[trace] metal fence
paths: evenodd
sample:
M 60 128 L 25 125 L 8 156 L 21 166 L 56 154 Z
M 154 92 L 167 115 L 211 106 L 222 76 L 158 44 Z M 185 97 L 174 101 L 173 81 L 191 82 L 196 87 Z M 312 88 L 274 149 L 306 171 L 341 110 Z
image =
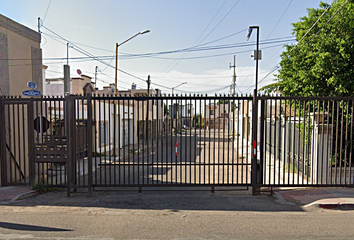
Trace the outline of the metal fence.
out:
M 42 181 L 51 186 L 74 188 L 119 187 L 197 186 L 251 186 L 250 167 L 251 163 L 250 146 L 251 118 L 250 113 L 251 97 L 243 97 L 233 98 L 229 96 L 143 96 L 126 95 L 122 96 L 71 96 L 63 98 L 37 98 L 27 99 L 5 98 L 0 99 L 0 105 L 5 114 L 1 118 L 1 185 L 30 184 Z
M 262 175 L 261 186 L 354 186 L 354 163 L 352 154 L 353 148 L 353 98 L 275 97 L 266 97 L 264 96 L 259 98 L 260 110 L 260 135 L 261 141 L 260 152 Z
M 160 95 L 150 96 L 145 95 L 93 96 L 73 96 L 52 98 L 0 98 L 0 128 L 1 186 L 7 185 L 44 183 L 49 186 L 66 187 L 69 195 L 72 188 L 86 188 L 90 191 L 95 188 L 104 187 L 138 187 L 206 186 L 212 188 L 220 186 L 272 187 L 277 186 L 354 186 L 353 135 L 353 98 L 331 98 L 279 97 L 261 96 L 257 97 L 258 108 L 251 96 L 164 96 Z M 257 128 L 257 142 L 253 140 Z M 254 153 L 259 157 L 258 165 Z

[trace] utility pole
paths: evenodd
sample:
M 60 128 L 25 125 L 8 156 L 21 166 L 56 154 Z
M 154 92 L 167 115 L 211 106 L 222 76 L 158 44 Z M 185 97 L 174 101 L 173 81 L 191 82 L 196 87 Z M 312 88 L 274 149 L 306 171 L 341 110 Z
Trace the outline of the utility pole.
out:
M 233 93 L 232 93 L 234 98 L 235 94 L 235 90 L 236 80 L 236 59 L 234 54 L 234 63 L 232 67 L 231 64 L 230 65 L 230 69 L 233 68 L 234 72 L 233 70 Z
M 233 140 L 234 142 L 235 136 L 235 99 L 234 101 L 235 95 L 236 78 L 236 57 L 234 54 L 234 63 L 232 67 L 230 63 L 230 69 L 233 68 L 233 91 L 232 95 L 233 97 L 233 101 L 231 105 L 232 113 L 233 113 L 232 122 L 232 126 Z
M 40 28 L 40 17 L 38 17 L 38 33 L 41 33 Z

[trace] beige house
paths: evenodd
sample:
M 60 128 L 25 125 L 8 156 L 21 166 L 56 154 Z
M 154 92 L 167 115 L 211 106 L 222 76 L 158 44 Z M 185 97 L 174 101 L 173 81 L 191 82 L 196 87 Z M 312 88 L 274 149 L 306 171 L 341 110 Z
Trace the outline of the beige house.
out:
M 7 96 L 12 95 L 21 95 L 23 91 L 28 90 L 27 82 L 34 82 L 38 85 L 36 90 L 42 91 L 42 52 L 40 48 L 41 37 L 40 33 L 26 27 L 0 14 L 0 96 L 3 95 Z

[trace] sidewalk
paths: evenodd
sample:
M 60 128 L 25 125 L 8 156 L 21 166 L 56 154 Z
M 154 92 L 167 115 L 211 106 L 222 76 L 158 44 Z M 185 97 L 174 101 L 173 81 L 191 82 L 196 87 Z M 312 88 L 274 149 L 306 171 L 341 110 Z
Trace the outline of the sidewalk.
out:
M 347 210 L 354 210 L 354 188 L 313 188 L 309 189 L 298 189 L 284 190 L 280 189 L 275 191 L 275 196 L 280 204 L 290 205 L 295 204 L 300 205 L 304 207 L 316 207 L 328 209 Z
M 354 210 L 354 188 L 313 188 L 309 189 L 279 189 L 275 190 L 274 196 L 277 202 L 282 205 L 297 205 L 305 208 L 310 207 L 316 207 L 328 209 L 347 210 Z M 22 186 L 11 186 L 9 187 L 0 187 L 0 204 L 8 204 L 17 200 L 32 196 L 38 192 L 32 190 L 28 187 Z M 160 194 L 157 191 L 156 194 Z M 237 193 L 235 196 L 237 199 Z M 252 196 L 250 195 L 250 196 L 252 200 Z
M 36 191 L 32 190 L 28 187 L 24 186 L 8 186 L 6 187 L 0 187 L 0 204 L 6 204 L 17 200 L 18 199 L 19 199 L 31 196 L 37 193 Z

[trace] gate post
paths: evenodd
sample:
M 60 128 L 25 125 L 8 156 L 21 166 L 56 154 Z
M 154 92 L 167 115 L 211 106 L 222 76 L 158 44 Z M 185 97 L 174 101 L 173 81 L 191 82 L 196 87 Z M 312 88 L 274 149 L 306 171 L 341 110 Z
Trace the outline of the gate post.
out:
M 32 124 L 34 117 L 34 103 L 33 98 L 31 98 L 27 106 L 28 106 L 27 110 L 28 116 L 28 123 L 27 121 L 28 127 L 28 136 L 29 142 L 28 140 L 29 152 L 29 168 L 30 184 L 34 184 L 35 182 L 35 149 L 34 138 L 35 140 L 34 129 Z
M 253 97 L 252 112 L 252 131 L 253 151 L 253 155 L 251 165 L 251 175 L 252 191 L 252 195 L 255 196 L 259 192 L 259 188 L 257 182 L 257 177 L 258 173 L 257 171 L 259 167 L 257 165 L 257 135 L 258 115 L 258 106 L 257 91 L 258 90 L 254 89 Z
M 0 163 L 1 173 L 1 187 L 4 186 L 6 186 L 7 180 L 7 168 L 6 149 L 6 136 L 5 119 L 4 108 L 2 99 L 0 99 L 0 114 L 1 112 L 0 116 L 0 153 L 1 159 Z
M 92 98 L 91 94 L 89 95 L 87 95 L 87 128 L 88 132 L 87 136 L 88 136 L 86 140 L 88 145 L 88 190 L 90 197 L 92 194 L 92 181 L 93 183 L 92 177 L 93 179 L 92 160 L 93 146 L 92 141 L 93 137 L 92 132 L 92 118 L 93 120 L 92 113 Z
M 65 97 L 65 130 L 67 138 L 67 147 L 68 151 L 67 152 L 68 156 L 67 161 L 67 196 L 70 197 L 71 187 L 72 184 L 73 186 L 73 181 L 75 178 L 75 161 L 76 157 L 75 138 L 75 124 L 75 98 L 69 95 Z

